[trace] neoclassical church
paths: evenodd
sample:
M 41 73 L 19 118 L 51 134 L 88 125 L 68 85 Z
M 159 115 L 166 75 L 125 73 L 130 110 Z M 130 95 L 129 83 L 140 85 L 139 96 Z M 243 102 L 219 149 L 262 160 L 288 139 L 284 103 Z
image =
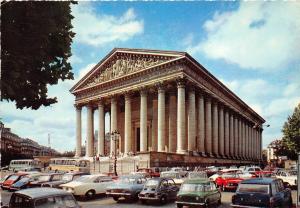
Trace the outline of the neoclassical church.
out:
M 82 130 L 82 125 L 87 125 L 86 157 L 91 157 L 95 155 L 105 155 L 105 114 L 110 113 L 110 132 L 119 132 L 118 140 L 111 137 L 109 154 L 114 156 L 115 152 L 125 154 L 136 154 L 151 161 L 151 166 L 163 166 L 169 164 L 178 165 L 182 164 L 213 163 L 252 163 L 261 160 L 262 140 L 262 127 L 265 120 L 216 78 L 205 68 L 186 52 L 136 49 L 115 48 L 93 68 L 77 83 L 69 91 L 75 96 L 76 118 L 76 156 L 81 156 Z M 94 128 L 98 128 L 98 152 L 94 152 Z M 82 124 L 81 117 L 82 108 L 87 108 L 87 124 Z M 94 116 L 99 120 L 99 126 L 94 127 Z

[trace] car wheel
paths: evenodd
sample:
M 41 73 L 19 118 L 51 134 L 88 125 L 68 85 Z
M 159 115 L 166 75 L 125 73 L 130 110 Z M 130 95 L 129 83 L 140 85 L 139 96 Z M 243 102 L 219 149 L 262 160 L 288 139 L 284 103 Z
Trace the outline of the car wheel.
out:
M 166 196 L 162 195 L 164 196 L 161 196 L 160 201 L 163 205 L 164 204 L 168 201 L 167 200 Z
M 209 202 L 210 201 L 206 200 L 204 206 L 206 208 L 210 207 L 209 206 Z
M 119 198 L 118 196 L 113 196 L 114 201 L 116 201 L 117 202 Z
M 177 204 L 177 208 L 182 208 L 184 206 L 181 204 Z
M 88 190 L 90 191 L 86 192 L 85 196 L 87 197 L 85 198 L 92 199 L 95 195 L 95 191 L 93 190 Z
M 142 199 L 140 200 L 142 204 L 146 204 L 148 202 L 144 199 Z

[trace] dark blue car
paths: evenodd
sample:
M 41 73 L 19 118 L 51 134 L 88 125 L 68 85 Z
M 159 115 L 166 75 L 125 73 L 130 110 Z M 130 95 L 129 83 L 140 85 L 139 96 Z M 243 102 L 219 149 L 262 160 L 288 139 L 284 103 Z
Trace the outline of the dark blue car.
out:
M 257 178 L 253 179 L 248 179 L 241 182 L 240 183 L 237 190 L 235 194 L 232 198 L 232 202 L 231 206 L 234 207 L 271 207 L 269 208 L 278 207 L 292 207 L 292 200 L 291 191 L 289 188 L 285 188 L 282 180 L 275 178 Z

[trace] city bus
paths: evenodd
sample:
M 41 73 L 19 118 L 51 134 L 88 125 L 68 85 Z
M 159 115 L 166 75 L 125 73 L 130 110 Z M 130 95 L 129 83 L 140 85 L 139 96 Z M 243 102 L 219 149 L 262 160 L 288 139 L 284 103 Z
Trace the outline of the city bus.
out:
M 49 170 L 56 171 L 69 172 L 73 171 L 77 171 L 81 172 L 90 173 L 90 161 L 85 159 L 73 158 L 52 158 L 51 160 L 50 158 Z
M 41 161 L 34 159 L 21 159 L 19 160 L 11 160 L 9 166 L 9 170 L 14 172 L 21 171 L 32 171 L 36 170 L 40 171 L 42 167 L 42 165 Z

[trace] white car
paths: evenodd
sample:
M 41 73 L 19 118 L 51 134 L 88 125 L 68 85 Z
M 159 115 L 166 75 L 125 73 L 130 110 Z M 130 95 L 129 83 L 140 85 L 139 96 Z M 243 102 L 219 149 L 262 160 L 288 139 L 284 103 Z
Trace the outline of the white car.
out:
M 276 177 L 282 179 L 284 183 L 288 183 L 289 186 L 297 186 L 297 172 L 296 170 L 292 170 L 286 171 L 287 170 L 282 170 L 277 173 Z
M 214 181 L 223 174 L 228 173 L 241 173 L 239 174 L 243 173 L 238 169 L 224 169 L 220 171 L 219 171 L 211 176 L 209 178 L 210 181 Z
M 102 194 L 106 193 L 107 189 L 107 187 L 113 184 L 113 181 L 111 177 L 102 174 L 99 174 L 95 175 L 85 175 L 71 182 L 64 184 L 60 185 L 64 190 L 71 193 L 76 196 L 84 196 L 88 198 L 92 198 L 97 194 Z

